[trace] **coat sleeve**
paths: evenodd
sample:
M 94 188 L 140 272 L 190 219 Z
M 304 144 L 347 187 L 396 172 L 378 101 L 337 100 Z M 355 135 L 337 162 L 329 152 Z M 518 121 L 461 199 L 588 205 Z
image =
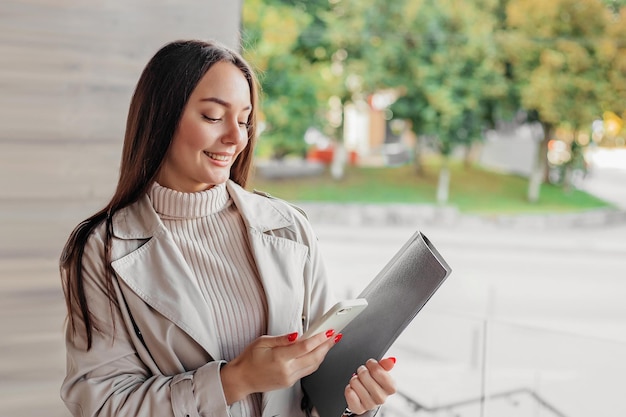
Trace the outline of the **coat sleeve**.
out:
M 104 243 L 97 234 L 93 234 L 86 245 L 83 260 L 83 283 L 89 307 L 97 321 L 98 329 L 92 332 L 92 346 L 88 351 L 84 321 L 79 317 L 74 317 L 74 331 L 67 325 L 66 334 L 67 372 L 61 388 L 61 397 L 72 414 L 77 417 L 113 416 L 118 417 L 170 417 L 194 417 L 205 416 L 226 417 L 230 415 L 224 396 L 219 371 L 222 362 L 210 362 L 197 369 L 175 375 L 162 375 L 152 371 L 140 358 L 125 324 L 117 301 L 110 302 L 106 289 L 103 256 Z

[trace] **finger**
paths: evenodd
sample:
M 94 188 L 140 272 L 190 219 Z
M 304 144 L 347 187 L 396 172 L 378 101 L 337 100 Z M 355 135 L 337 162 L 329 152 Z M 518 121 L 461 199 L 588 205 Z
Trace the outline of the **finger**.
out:
M 369 372 L 366 367 L 362 365 L 357 370 L 356 375 L 351 378 L 349 382 L 349 385 L 359 398 L 359 402 L 363 410 L 369 410 L 375 408 L 378 404 L 374 400 L 370 394 L 364 383 L 364 378 Z
M 318 345 L 313 349 L 298 357 L 295 361 L 297 365 L 303 371 L 303 376 L 308 375 L 318 369 L 320 365 L 329 351 L 341 338 L 341 334 L 336 335 L 326 334 L 326 340 L 322 343 Z
M 280 346 L 274 346 L 272 349 L 274 358 L 280 362 L 290 362 L 293 370 L 303 377 L 314 371 L 319 365 L 333 344 L 333 333 L 327 332 L 304 339 L 296 340 L 286 345 Z M 287 340 L 294 337 L 290 335 L 280 336 Z
M 383 404 L 387 397 L 395 393 L 396 391 L 395 382 L 389 373 L 376 360 L 371 359 L 366 362 L 365 366 L 359 368 L 360 372 L 357 373 L 361 382 L 368 392 L 370 396 L 376 404 L 380 405 Z
M 367 411 L 362 404 L 358 395 L 351 386 L 352 385 L 347 385 L 344 391 L 344 396 L 346 400 L 347 407 L 355 414 L 361 414 Z
M 394 367 L 396 363 L 396 358 L 394 357 L 390 357 L 381 360 L 378 362 L 385 371 L 391 371 Z
M 259 345 L 266 348 L 271 348 L 290 345 L 296 341 L 298 337 L 298 332 L 293 332 L 291 333 L 279 336 L 262 336 L 259 341 Z
M 306 356 L 320 348 L 328 350 L 334 345 L 333 341 L 339 335 L 335 335 L 333 330 L 329 330 L 329 331 L 318 334 L 308 338 L 309 339 L 303 339 L 294 344 L 292 349 L 293 357 L 298 358 Z M 323 353 L 324 357 L 325 353 Z

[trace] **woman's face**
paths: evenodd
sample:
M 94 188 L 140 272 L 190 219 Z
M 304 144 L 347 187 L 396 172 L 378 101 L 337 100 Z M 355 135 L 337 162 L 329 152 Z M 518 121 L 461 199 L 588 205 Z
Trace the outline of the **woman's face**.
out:
M 195 192 L 205 190 L 227 181 L 230 176 L 230 170 L 237 157 L 248 144 L 248 118 L 252 109 L 249 84 L 240 69 L 231 63 L 222 61 L 213 65 L 202 78 L 192 93 L 184 110 L 176 133 L 157 177 L 157 182 L 165 187 L 184 192 Z

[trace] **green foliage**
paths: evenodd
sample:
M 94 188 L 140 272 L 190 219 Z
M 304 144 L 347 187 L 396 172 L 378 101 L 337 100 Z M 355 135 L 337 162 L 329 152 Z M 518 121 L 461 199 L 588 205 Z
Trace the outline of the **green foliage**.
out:
M 529 199 L 537 199 L 539 195 L 538 185 L 545 176 L 547 142 L 557 127 L 566 128 L 575 133 L 590 130 L 593 121 L 599 119 L 608 110 L 624 109 L 625 96 L 623 89 L 616 100 L 614 92 L 623 88 L 626 77 L 626 71 L 620 70 L 620 59 L 623 49 L 622 42 L 616 34 L 623 30 L 614 23 L 620 18 L 600 0 L 555 0 L 548 2 L 537 0 L 503 0 L 505 21 L 498 34 L 498 42 L 504 60 L 508 64 L 511 86 L 523 109 L 543 125 L 545 136 L 542 141 L 529 186 Z
M 460 2 L 452 0 L 398 0 L 391 2 L 384 0 L 343 0 L 336 5 L 334 19 L 328 24 L 333 42 L 347 51 L 346 78 L 356 74 L 362 79 L 361 97 L 383 89 L 393 89 L 401 98 L 391 106 L 394 117 L 409 120 L 415 133 L 435 137 L 440 151 L 447 155 L 456 143 L 467 143 L 479 139 L 484 128 L 493 123 L 496 108 L 495 101 L 507 95 L 503 68 L 498 61 L 492 38 L 497 20 L 494 16 L 496 1 Z
M 333 94 L 347 100 L 360 99 L 380 89 L 395 89 L 402 98 L 392 109 L 397 117 L 412 120 L 415 133 L 440 136 L 443 142 L 454 143 L 476 137 L 497 119 L 509 117 L 519 106 L 537 113 L 542 121 L 557 125 L 565 121 L 574 126 L 587 123 L 606 109 L 622 114 L 626 86 L 625 75 L 626 14 L 623 0 L 475 0 L 467 2 L 452 0 L 335 0 L 245 0 L 243 42 L 246 56 L 265 73 L 262 78 L 269 112 L 267 119 L 269 136 L 283 136 L 287 143 L 307 125 L 322 126 L 326 100 Z M 293 112 L 291 101 L 303 110 Z M 287 124 L 301 124 L 292 129 Z
M 246 57 L 261 70 L 264 103 L 262 108 L 266 129 L 263 133 L 263 147 L 276 157 L 304 152 L 303 134 L 312 125 L 336 138 L 340 124 L 329 122 L 330 102 L 365 101 L 373 92 L 393 92 L 399 99 L 389 108 L 395 118 L 408 120 L 416 135 L 430 137 L 440 153 L 447 156 L 456 145 L 481 140 L 483 131 L 503 119 L 509 119 L 521 109 L 548 129 L 563 127 L 575 131 L 588 129 L 592 120 L 610 112 L 625 117 L 626 110 L 626 0 L 476 0 L 461 2 L 452 0 L 245 0 L 243 41 Z
M 604 38 L 599 42 L 596 51 L 599 60 L 602 64 L 602 70 L 608 83 L 603 84 L 604 90 L 601 95 L 600 99 L 602 109 L 610 111 L 622 115 L 622 119 L 626 119 L 626 0 L 618 2 L 615 0 L 614 4 L 621 4 L 621 9 L 616 13 L 612 13 L 607 16 L 607 31 Z
M 312 22 L 312 17 L 300 8 L 273 2 L 265 2 L 261 0 L 246 0 L 243 16 L 244 26 L 242 40 L 244 56 L 257 68 L 262 89 L 261 119 L 264 123 L 263 141 L 271 142 L 272 157 L 281 158 L 289 154 L 304 154 L 306 147 L 304 135 L 308 127 L 322 125 L 322 99 L 319 94 L 322 89 L 318 69 L 312 63 L 292 52 L 298 47 L 302 30 Z
M 548 2 L 537 0 L 510 0 L 507 9 L 507 27 L 499 36 L 501 49 L 512 66 L 513 80 L 520 94 L 522 106 L 527 110 L 536 112 L 542 122 L 557 126 L 566 125 L 575 130 L 588 130 L 593 120 L 601 117 L 603 111 L 613 109 L 603 107 L 616 105 L 611 102 L 612 79 L 618 84 L 625 79 L 623 74 L 618 77 L 609 60 L 616 57 L 616 46 L 619 42 L 612 30 L 614 17 L 600 0 L 555 0 Z M 606 75 L 612 71 L 612 76 Z
M 613 13 L 618 14 L 620 13 L 620 9 L 626 7 L 626 0 L 603 0 L 603 1 Z

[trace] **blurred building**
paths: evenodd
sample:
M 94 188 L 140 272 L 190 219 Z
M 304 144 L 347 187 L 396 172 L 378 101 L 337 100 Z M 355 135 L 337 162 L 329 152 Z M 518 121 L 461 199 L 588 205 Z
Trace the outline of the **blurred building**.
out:
M 355 158 L 359 165 L 379 166 L 384 165 L 396 165 L 409 162 L 412 157 L 412 149 L 414 145 L 414 139 L 409 127 L 401 120 L 393 119 L 389 107 L 397 98 L 397 93 L 391 90 L 381 91 L 371 95 L 365 100 L 347 104 L 344 109 L 344 123 L 343 128 L 344 145 L 347 151 L 355 153 Z

